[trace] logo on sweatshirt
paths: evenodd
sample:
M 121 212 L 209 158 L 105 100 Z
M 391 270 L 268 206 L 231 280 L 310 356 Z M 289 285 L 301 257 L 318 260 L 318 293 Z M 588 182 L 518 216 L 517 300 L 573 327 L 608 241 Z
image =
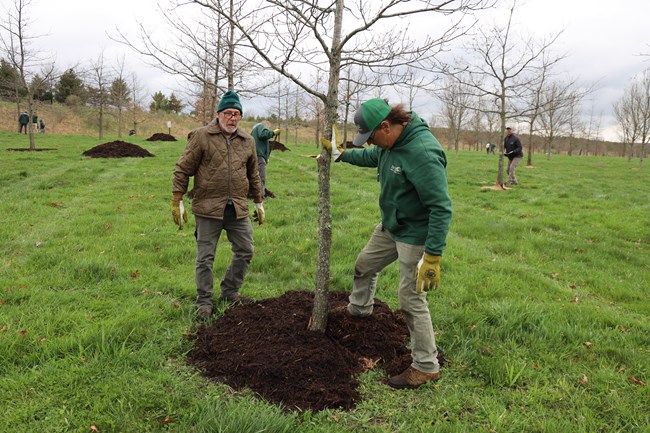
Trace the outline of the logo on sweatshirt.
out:
M 401 167 L 397 166 L 391 165 L 390 170 L 392 172 L 395 174 L 400 175 L 402 174 L 402 170 Z

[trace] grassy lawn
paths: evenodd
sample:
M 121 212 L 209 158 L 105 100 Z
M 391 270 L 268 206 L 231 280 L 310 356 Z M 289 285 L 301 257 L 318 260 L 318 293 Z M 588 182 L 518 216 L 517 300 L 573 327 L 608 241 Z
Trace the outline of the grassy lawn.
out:
M 92 136 L 38 136 L 37 147 L 58 149 L 40 152 L 12 152 L 6 148 L 28 147 L 27 137 L 0 131 L 0 245 L 2 250 L 0 269 L 0 432 L 396 432 L 650 432 L 650 167 L 612 157 L 534 156 L 535 168 L 519 167 L 519 186 L 504 192 L 480 189 L 496 181 L 497 156 L 480 153 L 449 153 L 449 185 L 455 211 L 442 266 L 442 287 L 428 297 L 439 346 L 448 360 L 440 381 L 415 391 L 395 391 L 382 384 L 383 371 L 373 371 L 362 376 L 362 401 L 353 411 L 285 412 L 247 391 L 239 392 L 204 379 L 183 361 L 194 326 L 194 222 L 179 231 L 170 221 L 171 171 L 186 142 L 146 142 L 142 136 L 125 139 L 152 152 L 155 158 L 89 159 L 80 154 L 100 143 Z M 261 300 L 292 290 L 314 289 L 317 238 L 317 177 L 314 144 L 305 144 L 271 155 L 267 186 L 277 197 L 266 202 L 267 223 L 254 229 L 256 254 L 241 293 Z M 350 291 L 354 262 L 379 219 L 376 172 L 342 163 L 332 165 L 333 238 L 330 288 Z M 396 309 L 398 269 L 393 264 L 379 277 L 378 298 Z M 216 282 L 222 277 L 231 255 L 225 236 L 219 244 L 215 266 Z

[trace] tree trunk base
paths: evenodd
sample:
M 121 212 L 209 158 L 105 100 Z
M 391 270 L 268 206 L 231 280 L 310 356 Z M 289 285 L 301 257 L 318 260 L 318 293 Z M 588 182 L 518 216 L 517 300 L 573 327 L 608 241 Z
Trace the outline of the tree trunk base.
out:
M 499 190 L 501 191 L 506 190 L 510 190 L 511 188 L 504 186 L 506 185 L 501 185 L 497 183 L 491 186 L 485 186 L 480 189 L 485 190 Z

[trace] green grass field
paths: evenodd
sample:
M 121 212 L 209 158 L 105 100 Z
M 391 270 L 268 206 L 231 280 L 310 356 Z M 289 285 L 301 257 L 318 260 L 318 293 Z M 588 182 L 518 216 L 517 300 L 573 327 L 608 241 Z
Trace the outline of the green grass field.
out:
M 156 158 L 89 159 L 80 154 L 101 142 L 86 136 L 39 136 L 37 146 L 57 150 L 38 152 L 12 152 L 7 148 L 28 147 L 25 136 L 0 131 L 0 244 L 2 248 L 0 267 L 0 432 L 236 432 L 650 432 L 650 169 L 621 158 L 552 156 L 534 158 L 535 168 L 519 168 L 520 185 L 504 193 L 481 188 L 496 183 L 497 157 L 480 153 L 449 154 L 449 185 L 455 211 L 442 266 L 442 287 L 428 297 L 439 346 L 449 362 L 439 382 L 414 391 L 395 391 L 382 384 L 383 371 L 373 371 L 362 376 L 362 401 L 353 411 L 285 412 L 247 391 L 239 392 L 204 379 L 184 362 L 194 324 L 194 219 L 181 232 L 172 224 L 169 206 L 172 169 L 186 142 L 149 142 L 133 137 L 128 140 L 149 150 Z M 317 242 L 317 177 L 314 144 L 305 144 L 271 155 L 267 187 L 278 196 L 265 204 L 268 222 L 255 230 L 256 253 L 242 293 L 257 299 L 272 298 L 288 290 L 314 289 Z M 334 290 L 350 290 L 355 258 L 379 220 L 375 171 L 338 163 L 332 165 L 333 240 L 330 287 Z M 396 309 L 397 266 L 392 265 L 379 277 L 378 297 Z M 215 273 L 218 282 L 231 257 L 225 236 L 218 248 Z

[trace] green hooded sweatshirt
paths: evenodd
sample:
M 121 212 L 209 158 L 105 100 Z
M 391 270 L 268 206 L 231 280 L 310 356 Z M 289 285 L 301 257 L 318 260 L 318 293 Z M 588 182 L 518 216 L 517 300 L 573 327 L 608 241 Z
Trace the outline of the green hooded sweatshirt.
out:
M 259 160 L 261 157 L 267 164 L 269 159 L 271 150 L 269 140 L 275 136 L 274 132 L 266 127 L 263 123 L 257 123 L 253 128 L 251 134 L 255 141 L 256 145 L 256 152 Z
M 414 245 L 425 245 L 425 251 L 434 255 L 442 255 L 452 215 L 451 200 L 448 193 L 446 169 L 447 160 L 441 145 L 432 134 L 427 124 L 414 113 L 410 113 L 412 118 L 390 150 L 372 146 L 362 149 L 349 149 L 342 153 L 340 160 L 359 166 L 368 167 L 377 167 L 380 186 L 379 202 L 383 227 L 390 233 L 394 240 Z

